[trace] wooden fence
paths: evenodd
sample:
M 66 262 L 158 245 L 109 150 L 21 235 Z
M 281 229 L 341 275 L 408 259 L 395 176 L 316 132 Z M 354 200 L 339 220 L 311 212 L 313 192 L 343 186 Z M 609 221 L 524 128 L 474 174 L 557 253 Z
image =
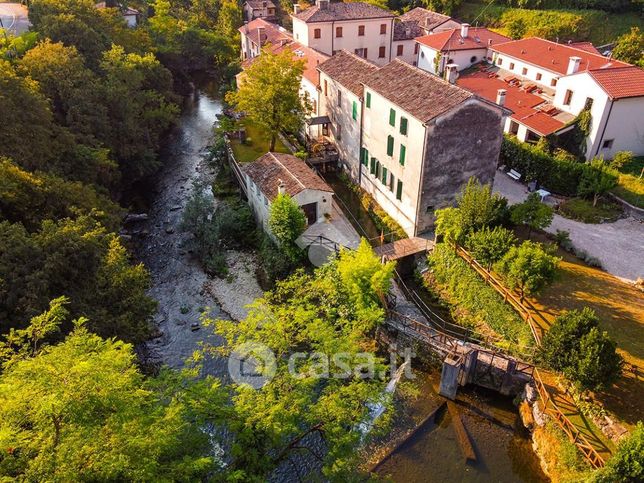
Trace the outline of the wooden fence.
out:
M 536 320 L 540 320 L 544 325 L 549 325 L 548 321 L 533 305 L 526 301 L 522 302 L 516 294 L 505 287 L 496 277 L 477 262 L 468 252 L 458 245 L 453 245 L 458 255 L 493 287 L 515 310 L 529 325 L 536 342 L 540 346 L 544 329 L 537 324 Z M 543 405 L 543 411 L 552 417 L 553 419 L 594 468 L 602 468 L 606 462 L 585 437 L 557 406 L 543 382 L 535 367 L 533 378 Z
M 542 410 L 556 421 L 558 425 L 564 432 L 572 443 L 579 449 L 591 465 L 595 468 L 600 468 L 605 465 L 605 461 L 586 438 L 565 415 L 558 407 L 545 386 L 538 371 L 535 368 L 534 379 L 536 388 L 541 400 Z

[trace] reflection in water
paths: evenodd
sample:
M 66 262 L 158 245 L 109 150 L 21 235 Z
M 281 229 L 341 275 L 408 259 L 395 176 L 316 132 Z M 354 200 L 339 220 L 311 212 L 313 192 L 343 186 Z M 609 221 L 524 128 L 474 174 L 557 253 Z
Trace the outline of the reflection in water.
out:
M 540 469 L 536 455 L 532 451 L 529 435 L 522 429 L 517 410 L 510 400 L 488 391 L 461 390 L 457 402 L 465 426 L 476 451 L 477 461 L 466 463 L 458 442 L 449 411 L 444 411 L 436 424 L 429 424 L 382 464 L 377 471 L 381 476 L 389 476 L 392 481 L 404 483 L 427 482 L 539 482 L 548 481 Z M 437 381 L 434 375 L 424 375 L 429 383 L 421 384 L 421 398 L 413 403 L 413 410 L 425 415 L 441 400 L 433 388 Z

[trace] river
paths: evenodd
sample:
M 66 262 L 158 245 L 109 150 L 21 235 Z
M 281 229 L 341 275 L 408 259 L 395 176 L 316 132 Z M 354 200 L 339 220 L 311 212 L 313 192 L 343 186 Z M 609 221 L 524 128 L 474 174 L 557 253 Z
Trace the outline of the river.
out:
M 212 139 L 212 128 L 223 108 L 213 89 L 200 92 L 193 100 L 187 100 L 178 125 L 169 138 L 162 155 L 164 166 L 149 188 L 148 219 L 135 227 L 146 234 L 137 242 L 136 253 L 151 273 L 152 283 L 149 295 L 158 301 L 158 312 L 155 319 L 160 334 L 147 344 L 147 357 L 151 361 L 179 369 L 204 340 L 218 346 L 222 342 L 198 324 L 203 312 L 215 319 L 228 317 L 222 306 L 243 304 L 250 295 L 260 293 L 251 271 L 246 278 L 240 276 L 218 300 L 208 288 L 213 283 L 185 246 L 189 236 L 180 230 L 182 212 L 191 194 L 193 182 L 209 182 L 215 174 L 207 162 L 208 147 Z M 466 464 L 461 456 L 448 415 L 444 416 L 437 425 L 428 427 L 405 445 L 379 468 L 378 473 L 400 483 L 459 481 L 539 482 L 544 480 L 526 434 L 519 429 L 517 409 L 509 401 L 489 393 L 461 391 L 459 399 L 465 425 L 474 442 L 479 462 L 475 464 Z M 422 396 L 409 410 L 421 415 L 439 401 L 435 391 L 436 374 L 429 374 L 421 385 Z M 214 376 L 226 378 L 226 360 L 212 359 L 205 362 L 204 371 Z M 297 481 L 297 477 L 289 471 L 281 471 L 276 481 Z M 242 287 L 255 284 L 243 297 Z

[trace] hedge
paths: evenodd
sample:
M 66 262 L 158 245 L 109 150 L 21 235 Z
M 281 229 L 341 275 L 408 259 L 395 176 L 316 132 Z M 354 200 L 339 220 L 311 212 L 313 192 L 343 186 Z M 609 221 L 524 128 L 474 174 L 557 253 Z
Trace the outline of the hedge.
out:
M 507 168 L 517 170 L 522 176 L 522 181 L 536 181 L 551 192 L 567 196 L 576 196 L 579 181 L 585 170 L 592 169 L 589 165 L 580 162 L 558 159 L 542 151 L 533 145 L 522 142 L 513 137 L 506 136 L 503 141 L 500 156 L 500 160 Z

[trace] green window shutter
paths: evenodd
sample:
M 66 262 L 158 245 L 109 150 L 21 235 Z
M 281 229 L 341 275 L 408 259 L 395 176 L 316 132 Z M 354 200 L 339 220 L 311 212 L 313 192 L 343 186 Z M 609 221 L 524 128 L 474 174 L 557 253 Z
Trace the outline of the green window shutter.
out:
M 366 95 L 366 107 L 369 108 L 371 107 L 371 96 L 370 92 L 367 92 Z
M 382 169 L 382 174 L 381 181 L 385 186 L 387 183 L 387 176 L 388 172 L 387 168 L 383 166 Z
M 405 164 L 406 148 L 405 146 L 401 144 L 400 147 L 400 155 L 399 159 L 400 165 L 404 166 Z
M 374 175 L 378 178 L 380 177 L 381 167 L 380 161 L 376 160 L 376 169 Z
M 402 181 L 398 180 L 396 194 L 396 198 L 397 200 L 401 200 L 402 198 L 402 193 L 403 185 Z
M 390 108 L 389 119 L 389 123 L 391 126 L 395 126 L 395 122 L 396 114 L 394 109 L 392 108 Z
M 376 160 L 373 156 L 371 159 L 370 170 L 370 174 L 372 174 L 372 175 L 376 173 Z
M 362 147 L 360 147 L 359 159 L 360 164 L 364 164 L 365 154 L 365 149 Z
M 355 101 L 353 101 L 352 108 L 352 116 L 353 120 L 357 120 L 357 102 Z
M 361 148 L 361 164 L 365 165 L 363 166 L 368 166 L 369 156 L 368 150 L 365 148 Z
M 408 122 L 407 118 L 403 117 L 401 117 L 400 122 L 400 133 L 404 135 L 407 135 L 408 126 Z
M 389 134 L 387 141 L 387 155 L 389 156 L 393 156 L 394 148 L 394 138 L 390 135 Z

